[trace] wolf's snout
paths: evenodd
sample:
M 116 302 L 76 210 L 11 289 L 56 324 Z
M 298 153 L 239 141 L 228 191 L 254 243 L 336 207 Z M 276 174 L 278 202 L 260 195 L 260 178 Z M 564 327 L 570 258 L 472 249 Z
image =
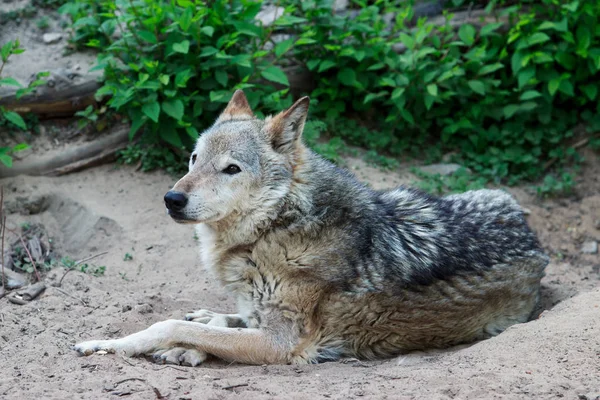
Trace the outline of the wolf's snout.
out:
M 182 211 L 188 203 L 188 197 L 184 194 L 180 192 L 172 191 L 168 191 L 164 197 L 164 199 L 167 209 L 174 211 Z

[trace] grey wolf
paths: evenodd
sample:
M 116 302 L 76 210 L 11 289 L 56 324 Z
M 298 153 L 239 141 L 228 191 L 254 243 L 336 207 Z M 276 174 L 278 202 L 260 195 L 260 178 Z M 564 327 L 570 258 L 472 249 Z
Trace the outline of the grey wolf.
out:
M 189 162 L 189 172 L 164 196 L 168 213 L 176 223 L 196 225 L 202 263 L 238 302 L 238 314 L 218 314 L 204 309 L 186 316 L 186 320 L 167 320 L 120 339 L 88 341 L 73 347 L 83 356 L 101 350 L 129 355 L 153 355 L 158 361 L 198 366 L 209 354 L 231 361 L 253 364 L 314 363 L 342 358 L 381 359 L 420 349 L 442 348 L 488 338 L 529 319 L 539 298 L 540 282 L 548 259 L 526 222 L 521 208 L 509 194 L 499 190 L 479 190 L 438 198 L 407 187 L 377 192 L 360 183 L 352 174 L 322 159 L 302 144 L 302 136 L 310 101 L 303 97 L 287 110 L 262 120 L 255 117 L 243 92 L 237 91 L 216 122 L 200 136 Z

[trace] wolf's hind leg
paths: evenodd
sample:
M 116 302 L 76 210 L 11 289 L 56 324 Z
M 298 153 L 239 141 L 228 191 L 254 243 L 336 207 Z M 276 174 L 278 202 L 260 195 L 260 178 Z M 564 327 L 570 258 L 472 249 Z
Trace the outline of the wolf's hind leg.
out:
M 235 328 L 247 328 L 247 324 L 239 314 L 221 314 L 202 309 L 185 315 L 185 320 L 195 322 L 206 324 L 212 326 Z

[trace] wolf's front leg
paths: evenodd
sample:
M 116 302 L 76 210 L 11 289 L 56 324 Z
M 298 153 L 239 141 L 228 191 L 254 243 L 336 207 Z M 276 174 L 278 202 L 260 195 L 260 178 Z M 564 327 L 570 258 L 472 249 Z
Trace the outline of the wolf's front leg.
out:
M 241 316 L 240 314 L 221 314 L 202 309 L 185 315 L 185 320 L 206 324 L 212 326 L 217 326 L 233 328 L 239 327 L 240 328 L 247 328 L 247 324 Z
M 73 348 L 82 355 L 89 355 L 100 350 L 122 354 L 128 356 L 151 354 L 162 349 L 189 349 L 214 355 L 225 360 L 250 364 L 266 364 L 287 363 L 290 358 L 290 351 L 297 338 L 285 337 L 260 329 L 225 328 L 186 321 L 168 320 L 155 324 L 143 331 L 119 339 L 91 341 L 76 344 Z

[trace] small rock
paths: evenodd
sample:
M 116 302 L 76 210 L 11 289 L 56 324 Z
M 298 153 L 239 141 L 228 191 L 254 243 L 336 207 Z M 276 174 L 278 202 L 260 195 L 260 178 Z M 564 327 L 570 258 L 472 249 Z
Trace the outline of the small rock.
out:
M 594 223 L 595 228 L 599 230 L 600 230 L 600 219 L 596 219 Z
M 126 312 L 131 311 L 132 307 L 130 305 L 126 305 L 122 307 L 122 312 Z
M 270 5 L 265 7 L 256 15 L 255 19 L 261 22 L 264 27 L 268 27 L 277 19 L 283 15 L 285 11 L 285 7 L 279 7 Z
M 444 176 L 448 176 L 456 173 L 459 169 L 463 168 L 461 165 L 453 163 L 446 164 L 434 164 L 426 166 L 420 167 L 421 170 L 429 174 L 438 174 Z M 465 168 L 468 173 L 472 172 L 467 168 Z
M 146 314 L 154 312 L 152 306 L 149 304 L 141 304 L 136 306 L 135 307 L 135 311 L 141 314 Z
M 588 393 L 586 394 L 577 396 L 582 400 L 600 400 L 600 393 Z
M 529 208 L 523 207 L 522 206 L 522 211 L 525 216 L 526 214 L 526 216 L 531 214 L 531 210 Z
M 585 241 L 582 246 L 581 251 L 582 253 L 587 254 L 597 254 L 598 252 L 598 242 L 596 241 L 591 240 L 589 241 Z
M 59 42 L 62 38 L 62 34 L 60 33 L 45 33 L 43 36 L 43 40 L 45 44 L 53 44 Z
M 333 8 L 335 12 L 336 11 L 344 10 L 348 8 L 349 1 L 347 0 L 334 0 Z

